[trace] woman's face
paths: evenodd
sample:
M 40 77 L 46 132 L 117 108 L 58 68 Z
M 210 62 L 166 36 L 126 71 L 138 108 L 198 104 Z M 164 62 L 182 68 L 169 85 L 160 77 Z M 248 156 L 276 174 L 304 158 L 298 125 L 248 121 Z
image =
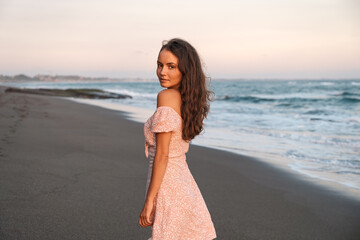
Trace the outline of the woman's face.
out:
M 161 86 L 165 88 L 172 89 L 177 89 L 179 88 L 182 77 L 182 75 L 178 67 L 178 59 L 171 51 L 164 49 L 159 54 L 157 62 L 157 75 L 159 79 Z

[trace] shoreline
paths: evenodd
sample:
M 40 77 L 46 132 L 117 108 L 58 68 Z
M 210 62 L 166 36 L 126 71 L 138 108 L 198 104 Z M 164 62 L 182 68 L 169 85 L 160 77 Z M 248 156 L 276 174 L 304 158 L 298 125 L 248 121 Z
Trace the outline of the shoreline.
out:
M 205 137 L 201 136 L 197 136 L 192 142 L 193 145 L 209 147 L 215 149 L 250 157 L 262 162 L 273 165 L 273 166 L 283 170 L 313 184 L 321 186 L 338 192 L 354 199 L 360 201 L 360 187 L 353 183 L 340 178 L 336 175 L 332 175 L 328 176 L 328 173 L 305 171 L 290 159 L 278 154 L 262 152 L 263 151 L 254 151 L 254 149 L 234 148 L 227 149 L 224 145 L 218 146 L 217 143 L 212 140 L 218 138 L 219 134 L 222 135 L 223 131 L 211 128 L 210 129 L 206 129 L 207 133 Z M 126 116 L 128 120 L 134 121 L 143 124 L 152 114 L 154 110 L 147 109 L 124 104 L 117 102 L 116 103 L 93 98 L 79 96 L 75 97 L 70 96 L 64 97 L 55 91 L 50 93 L 50 95 L 79 103 L 86 104 L 103 108 L 122 112 Z M 37 88 L 34 89 L 30 88 L 18 88 L 19 92 L 26 94 L 27 92 L 42 95 L 43 93 Z M 251 139 L 254 137 L 245 135 L 241 135 L 241 139 Z M 94 89 L 85 89 L 87 90 L 82 92 L 88 92 L 91 94 Z M 3 85 L 11 90 L 12 87 Z M 269 141 L 266 139 L 261 139 L 261 141 Z M 238 137 L 237 140 L 241 140 Z
M 150 229 L 142 229 L 137 223 L 137 218 L 143 204 L 148 166 L 144 155 L 143 136 L 143 125 L 127 119 L 125 112 L 105 109 L 64 99 L 45 96 L 11 93 L 3 94 L 0 85 L 0 97 L 2 142 L 0 159 L 2 167 L 0 175 L 1 185 L 0 193 L 2 204 L 0 218 L 0 236 L 9 239 L 95 239 L 144 239 L 149 236 Z M 188 164 L 209 208 L 219 239 L 357 239 L 360 233 L 360 202 L 338 193 L 309 183 L 259 160 L 233 153 L 199 146 L 191 145 L 187 157 Z
M 309 173 L 305 172 L 293 167 L 293 163 L 284 157 L 280 158 L 281 159 L 276 161 L 272 158 L 276 157 L 279 158 L 278 156 L 265 156 L 264 154 L 254 155 L 253 156 L 236 151 L 233 151 L 219 147 L 212 146 L 206 144 L 207 142 L 202 139 L 198 139 L 202 136 L 197 136 L 196 140 L 193 140 L 191 144 L 193 145 L 205 147 L 221 151 L 237 154 L 243 157 L 253 158 L 254 160 L 259 161 L 272 166 L 293 175 L 304 181 L 306 181 L 317 186 L 326 188 L 331 191 L 336 191 L 340 194 L 342 194 L 355 200 L 360 201 L 360 189 L 356 186 L 350 185 L 347 183 L 341 182 L 331 179 L 324 177 L 313 175 Z M 139 108 L 132 106 L 128 106 L 124 104 L 114 103 L 105 102 L 100 100 L 93 99 L 66 98 L 68 100 L 83 104 L 86 104 L 110 110 L 113 110 L 122 112 L 126 112 L 126 116 L 128 120 L 144 124 L 148 117 L 150 117 L 153 111 L 143 108 Z

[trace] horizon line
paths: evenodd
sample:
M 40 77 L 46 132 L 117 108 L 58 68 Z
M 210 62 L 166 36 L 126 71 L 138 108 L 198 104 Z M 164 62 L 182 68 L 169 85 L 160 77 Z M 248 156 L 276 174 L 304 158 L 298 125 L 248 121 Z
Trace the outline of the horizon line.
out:
M 36 78 L 37 76 L 50 77 L 75 77 L 91 79 L 97 80 L 95 79 L 121 80 L 152 80 L 157 81 L 158 79 L 153 77 L 147 78 L 149 77 L 113 77 L 103 76 L 99 77 L 79 75 L 75 74 L 43 74 L 39 73 L 34 75 L 26 74 L 22 73 L 10 75 L 0 73 L 0 78 L 5 77 L 9 77 L 13 78 L 17 76 L 19 77 L 22 76 L 32 78 Z M 250 77 L 207 77 L 210 81 L 213 80 L 229 80 L 227 81 L 236 80 L 360 80 L 360 76 L 358 77 L 346 77 L 342 78 L 336 77 L 337 78 L 323 77 L 313 77 L 315 78 L 307 77 L 301 77 L 297 78 L 291 77 L 288 78 L 284 77 L 271 77 L 267 78 L 261 77 L 262 78 Z M 71 79 L 67 80 L 71 82 Z

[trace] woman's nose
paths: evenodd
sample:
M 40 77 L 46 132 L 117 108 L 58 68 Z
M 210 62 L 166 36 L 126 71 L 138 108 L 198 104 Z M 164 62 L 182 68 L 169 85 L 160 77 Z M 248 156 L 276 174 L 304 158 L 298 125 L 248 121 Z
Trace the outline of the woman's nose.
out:
M 160 75 L 166 75 L 166 72 L 165 67 L 164 67 L 160 69 Z

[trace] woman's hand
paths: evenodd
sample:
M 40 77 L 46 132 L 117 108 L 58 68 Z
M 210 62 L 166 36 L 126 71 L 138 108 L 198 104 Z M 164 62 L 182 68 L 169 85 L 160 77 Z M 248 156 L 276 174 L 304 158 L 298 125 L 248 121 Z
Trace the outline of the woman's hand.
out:
M 142 212 L 140 213 L 139 220 L 139 224 L 143 227 L 147 227 L 153 225 L 155 209 L 155 202 L 153 201 L 145 202 Z

